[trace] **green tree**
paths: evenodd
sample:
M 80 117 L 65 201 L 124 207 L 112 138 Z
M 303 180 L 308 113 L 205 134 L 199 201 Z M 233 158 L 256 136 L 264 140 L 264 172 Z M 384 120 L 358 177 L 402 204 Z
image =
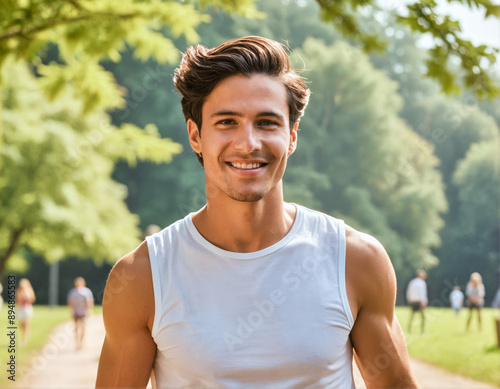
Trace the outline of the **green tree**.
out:
M 444 91 L 450 93 L 460 91 L 460 85 L 457 80 L 459 74 L 450 66 L 451 60 L 459 60 L 461 72 L 461 83 L 465 88 L 473 90 L 478 97 L 485 98 L 493 98 L 497 96 L 499 89 L 488 73 L 488 64 L 495 64 L 498 49 L 481 45 L 473 45 L 469 40 L 462 38 L 460 23 L 448 15 L 441 15 L 436 12 L 437 4 L 436 0 L 410 2 L 404 6 L 404 11 L 395 10 L 396 23 L 409 27 L 413 32 L 430 35 L 434 40 L 429 51 L 429 57 L 425 60 L 426 75 L 438 81 Z M 386 48 L 387 43 L 382 39 L 383 33 L 381 29 L 374 29 L 372 23 L 363 23 L 360 16 L 368 13 L 374 18 L 382 19 L 390 11 L 379 8 L 374 0 L 316 0 L 322 10 L 321 15 L 323 20 L 330 21 L 347 37 L 359 44 L 365 51 L 382 50 Z M 486 17 L 500 17 L 500 5 L 496 4 L 489 0 L 454 0 L 459 3 L 470 8 L 477 8 L 484 11 Z
M 453 184 L 457 189 L 458 197 L 457 215 L 454 222 L 450 227 L 449 255 L 453 258 L 453 266 L 448 270 L 450 276 L 459 279 L 465 284 L 472 272 L 477 271 L 482 274 L 485 285 L 488 300 L 492 299 L 497 289 L 498 283 L 498 263 L 499 257 L 498 248 L 499 226 L 499 165 L 498 138 L 497 142 L 487 141 L 473 144 L 458 165 L 453 177 Z
M 339 42 L 331 46 L 326 46 L 321 41 L 310 39 L 305 42 L 303 49 L 296 52 L 298 57 L 307 59 L 307 65 L 311 70 L 305 74 L 313 92 L 307 113 L 300 125 L 299 148 L 291 159 L 286 179 L 288 198 L 302 202 L 343 218 L 353 225 L 379 238 L 386 247 L 399 273 L 410 272 L 418 266 L 429 266 L 437 262 L 431 251 L 432 247 L 439 245 L 439 231 L 443 224 L 440 214 L 447 209 L 440 175 L 437 170 L 438 161 L 433 155 L 430 145 L 407 126 L 397 115 L 403 102 L 396 92 L 397 84 L 372 67 L 366 55 L 344 42 Z
M 449 288 L 449 284 L 459 283 L 463 286 L 467 280 L 473 266 L 488 276 L 489 288 L 494 289 L 498 284 L 498 260 L 492 260 L 491 244 L 479 243 L 482 239 L 473 242 L 466 229 L 467 223 L 461 209 L 475 209 L 474 196 L 464 197 L 455 181 L 456 173 L 473 146 L 487 142 L 492 145 L 497 145 L 499 122 L 498 107 L 500 100 L 486 101 L 478 101 L 471 92 L 467 92 L 455 99 L 444 96 L 434 82 L 428 79 L 423 79 L 422 64 L 426 53 L 415 45 L 416 38 L 405 27 L 385 27 L 387 46 L 386 55 L 372 55 L 372 60 L 375 65 L 399 83 L 398 91 L 404 100 L 404 106 L 399 115 L 434 148 L 434 153 L 440 160 L 438 167 L 442 175 L 449 209 L 443 216 L 446 224 L 440 233 L 441 246 L 433 248 L 433 253 L 439 260 L 439 264 L 430 270 L 428 281 L 430 299 L 443 303 L 443 288 Z M 491 210 L 489 217 L 498 218 L 498 199 L 490 195 L 481 198 L 489 204 L 482 205 Z M 500 185 L 498 176 L 491 176 L 492 180 L 487 187 Z M 475 180 L 470 181 L 476 185 L 476 191 L 482 193 L 483 185 Z M 465 253 L 471 250 L 476 254 L 472 257 Z M 484 228 L 488 230 L 493 225 L 490 221 Z M 490 291 L 488 299 L 494 297 Z M 471 223 L 475 219 L 471 213 Z
M 109 117 L 102 112 L 80 115 L 82 101 L 73 98 L 70 88 L 57 102 L 47 103 L 38 86 L 40 80 L 33 77 L 25 64 L 8 61 L 3 66 L 4 83 L 2 91 L 3 121 L 5 143 L 1 151 L 3 170 L 0 200 L 0 274 L 4 271 L 7 261 L 21 244 L 52 261 L 71 255 L 92 257 L 97 261 L 104 259 L 114 260 L 136 245 L 140 236 L 137 226 L 137 216 L 130 213 L 124 203 L 126 188 L 111 179 L 114 162 L 122 158 L 134 165 L 138 159 L 147 159 L 156 162 L 166 162 L 182 150 L 180 146 L 168 139 L 160 139 L 156 127 L 152 125 L 146 127 L 144 131 L 134 125 L 125 124 L 118 128 L 110 124 Z

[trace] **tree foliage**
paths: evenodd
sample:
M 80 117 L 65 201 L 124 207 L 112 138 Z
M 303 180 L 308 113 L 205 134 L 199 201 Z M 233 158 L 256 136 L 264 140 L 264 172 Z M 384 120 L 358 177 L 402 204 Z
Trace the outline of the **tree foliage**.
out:
M 473 90 L 478 97 L 491 99 L 498 96 L 499 88 L 488 73 L 486 64 L 493 64 L 496 60 L 495 56 L 499 48 L 492 48 L 485 45 L 475 45 L 461 36 L 461 24 L 448 15 L 439 15 L 436 11 L 437 4 L 435 0 L 409 2 L 405 7 L 405 12 L 396 13 L 396 22 L 409 27 L 412 31 L 430 35 L 434 41 L 429 51 L 429 56 L 425 63 L 428 76 L 438 81 L 445 93 L 458 93 L 460 89 L 459 77 L 450 65 L 450 59 L 457 59 L 460 64 L 461 74 L 461 84 L 466 88 Z M 375 0 L 316 0 L 321 7 L 323 20 L 331 21 L 345 36 L 360 44 L 363 49 L 368 51 L 385 49 L 387 44 L 381 37 L 380 29 L 375 32 L 368 30 L 360 20 L 359 15 L 367 12 L 372 13 L 388 13 L 387 9 L 383 11 L 377 7 Z M 483 10 L 486 18 L 491 17 L 500 17 L 500 5 L 494 3 L 490 0 L 447 0 L 458 2 L 470 8 L 477 8 Z
M 371 66 L 366 55 L 342 41 L 328 47 L 318 40 L 308 39 L 301 50 L 296 50 L 295 54 L 301 58 L 306 58 L 309 70 L 306 74 L 313 92 L 307 113 L 300 125 L 299 148 L 290 161 L 287 190 L 292 198 L 304 202 L 315 199 L 310 205 L 342 217 L 355 226 L 378 237 L 386 247 L 398 272 L 418 266 L 429 266 L 437 262 L 430 249 L 440 244 L 439 231 L 443 224 L 440 214 L 447 208 L 440 175 L 437 171 L 438 160 L 432 155 L 432 149 L 429 144 L 410 129 L 397 115 L 403 102 L 396 92 L 397 85 Z
M 0 274 L 8 259 L 20 245 L 27 245 L 31 250 L 44 256 L 51 262 L 69 255 L 93 257 L 97 262 L 105 259 L 114 260 L 135 246 L 140 238 L 137 216 L 130 213 L 125 205 L 126 188 L 111 179 L 115 161 L 123 158 L 132 164 L 141 158 L 157 162 L 167 162 L 181 150 L 181 146 L 168 139 L 160 139 L 156 126 L 150 125 L 144 131 L 132 124 L 126 124 L 118 128 L 111 124 L 107 115 L 102 112 L 96 112 L 83 116 L 79 114 L 82 102 L 74 99 L 69 89 L 59 101 L 48 104 L 37 85 L 39 81 L 33 77 L 25 64 L 8 61 L 4 66 L 4 83 L 2 91 L 2 104 L 4 108 L 2 118 L 5 143 L 0 153 L 4 164 L 0 185 Z
M 479 271 L 485 280 L 487 300 L 491 300 L 498 286 L 498 224 L 498 197 L 493 193 L 499 184 L 499 176 L 492 171 L 498 158 L 498 143 L 499 125 L 498 114 L 499 100 L 479 102 L 469 91 L 456 100 L 442 95 L 431 81 L 422 79 L 419 67 L 424 58 L 424 51 L 416 47 L 415 40 L 406 28 L 399 27 L 386 30 L 391 33 L 385 37 L 389 44 L 386 56 L 372 55 L 373 62 L 399 83 L 398 91 L 404 99 L 404 106 L 399 115 L 422 137 L 432 146 L 434 155 L 440 160 L 438 168 L 442 175 L 448 204 L 448 212 L 443 215 L 445 226 L 440 232 L 441 245 L 432 249 L 439 262 L 437 266 L 430 269 L 428 280 L 430 297 L 443 305 L 448 303 L 442 297 L 443 289 L 449 290 L 449 285 L 459 284 L 463 289 L 472 271 Z M 483 164 L 471 163 L 483 152 Z M 463 166 L 468 166 L 467 179 L 457 180 L 457 176 L 466 177 Z M 412 276 L 400 278 L 404 285 Z M 485 170 L 472 170 L 472 164 Z M 468 186 L 468 196 L 464 195 L 464 186 Z M 487 208 L 490 214 L 485 214 Z

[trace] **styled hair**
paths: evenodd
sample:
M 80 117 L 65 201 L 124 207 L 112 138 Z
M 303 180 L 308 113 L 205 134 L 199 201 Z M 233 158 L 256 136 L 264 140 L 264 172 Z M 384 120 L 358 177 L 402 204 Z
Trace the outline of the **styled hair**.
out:
M 181 104 L 185 120 L 192 119 L 200 132 L 202 127 L 202 107 L 206 99 L 217 85 L 223 80 L 234 75 L 250 76 L 254 74 L 263 74 L 275 77 L 283 83 L 287 93 L 287 101 L 289 109 L 289 121 L 291 129 L 300 119 L 308 103 L 310 92 L 304 79 L 295 72 L 290 63 L 287 49 L 284 45 L 273 40 L 257 36 L 249 36 L 228 41 L 215 48 L 209 49 L 201 45 L 189 47 L 184 54 L 180 64 L 174 73 L 174 84 L 182 96 Z M 202 164 L 202 156 L 197 156 Z

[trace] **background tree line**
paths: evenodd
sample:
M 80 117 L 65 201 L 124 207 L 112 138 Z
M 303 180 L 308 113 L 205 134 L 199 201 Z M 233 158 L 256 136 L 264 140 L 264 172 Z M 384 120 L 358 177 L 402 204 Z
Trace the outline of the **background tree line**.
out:
M 291 157 L 284 181 L 286 200 L 312 207 L 344 219 L 350 224 L 377 237 L 388 250 L 397 272 L 399 286 L 398 303 L 404 303 L 403 291 L 416 268 L 428 268 L 430 300 L 443 304 L 442 292 L 455 283 L 464 286 L 471 271 L 478 271 L 483 275 L 487 290 L 487 300 L 491 300 L 498 286 L 498 235 L 499 216 L 498 151 L 499 101 L 479 102 L 470 91 L 452 98 L 444 95 L 436 82 L 423 77 L 427 53 L 417 47 L 415 35 L 406 27 L 395 24 L 390 15 L 383 20 L 374 16 L 379 10 L 374 8 L 359 19 L 388 43 L 385 54 L 366 54 L 326 23 L 318 22 L 319 6 L 316 1 L 259 1 L 256 7 L 267 16 L 262 19 L 250 19 L 210 9 L 206 10 L 213 22 L 196 25 L 202 44 L 211 47 L 231 38 L 246 35 L 261 35 L 288 43 L 293 52 L 292 58 L 307 79 L 312 92 L 311 100 L 300 126 L 298 151 Z M 26 98 L 19 86 L 32 77 L 20 66 L 5 67 L 2 91 L 4 104 L 2 119 L 4 136 L 2 181 L 16 184 L 4 184 L 0 193 L 5 220 L 15 224 L 16 213 L 48 219 L 49 223 L 38 228 L 53 231 L 51 235 L 31 232 L 30 242 L 42 236 L 41 242 L 30 249 L 20 245 L 8 271 L 26 274 L 41 291 L 46 289 L 46 273 L 39 253 L 50 260 L 66 258 L 62 263 L 61 278 L 71 278 L 80 270 L 97 292 L 101 291 L 110 265 L 101 263 L 100 259 L 116 260 L 134 245 L 147 225 L 156 224 L 163 227 L 204 205 L 203 171 L 189 147 L 179 100 L 172 82 L 174 65 L 137 57 L 137 51 L 132 47 L 120 53 L 120 61 L 102 60 L 103 73 L 111 72 L 125 92 L 124 103 L 108 115 L 96 113 L 77 121 L 79 101 L 72 101 L 70 95 L 41 111 L 43 97 L 32 90 Z M 190 43 L 190 38 L 164 27 L 160 33 L 175 47 L 183 48 Z M 61 47 L 51 46 L 40 58 L 45 65 L 59 58 Z M 42 193 L 54 193 L 41 199 L 21 185 L 24 179 L 30 188 L 39 179 Z M 37 140 L 33 129 L 49 122 L 50 137 Z M 85 251 L 102 267 L 94 271 L 93 262 L 71 259 Z M 60 155 L 76 149 L 79 154 L 75 162 L 70 156 L 61 162 Z M 103 220 L 114 221 L 104 229 L 94 227 Z M 117 131 L 94 131 L 103 123 Z M 32 269 L 20 267 L 20 257 L 26 258 Z M 16 165 L 21 158 L 29 161 L 30 169 Z M 59 301 L 64 302 L 65 287 L 61 284 Z M 90 250 L 96 240 L 102 251 Z M 68 246 L 55 244 L 63 236 Z M 87 182 L 96 184 L 82 191 Z M 97 78 L 88 82 L 99 85 Z M 170 165 L 156 163 L 170 160 Z

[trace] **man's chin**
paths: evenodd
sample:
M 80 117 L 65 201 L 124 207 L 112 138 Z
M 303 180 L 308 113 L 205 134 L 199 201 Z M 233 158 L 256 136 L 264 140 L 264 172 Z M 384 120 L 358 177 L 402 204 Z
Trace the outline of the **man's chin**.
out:
M 232 199 L 239 202 L 249 202 L 247 203 L 260 201 L 261 199 L 265 197 L 265 193 L 259 193 L 261 192 L 255 193 L 230 193 L 229 196 Z

